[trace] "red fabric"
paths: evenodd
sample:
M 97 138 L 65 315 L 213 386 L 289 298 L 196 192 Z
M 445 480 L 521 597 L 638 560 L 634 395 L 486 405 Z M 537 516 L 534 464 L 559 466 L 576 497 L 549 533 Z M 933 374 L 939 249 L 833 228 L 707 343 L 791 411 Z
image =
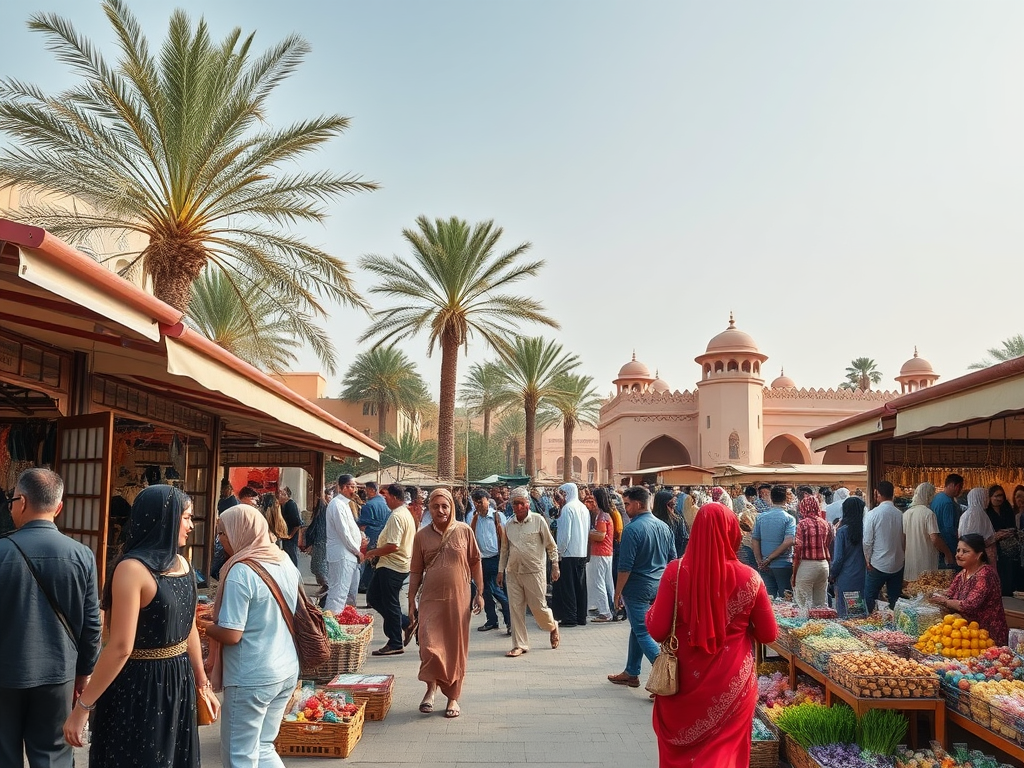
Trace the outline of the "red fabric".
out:
M 794 554 L 800 561 L 811 560 L 830 560 L 834 535 L 832 526 L 817 516 L 806 516 L 797 524 L 794 548 Z
M 955 576 L 947 593 L 947 598 L 961 601 L 960 614 L 970 621 L 977 621 L 980 627 L 987 630 L 997 646 L 1005 646 L 1008 641 L 1008 629 L 1002 599 L 1001 583 L 996 571 L 991 565 L 983 564 L 971 579 L 966 579 L 966 571 L 961 571 Z
M 695 569 L 695 559 L 688 558 L 698 529 L 695 523 L 686 557 L 669 564 L 661 581 L 655 602 L 645 618 L 653 640 L 660 642 L 670 636 L 677 579 L 679 600 L 676 633 L 679 640 L 679 692 L 671 697 L 656 696 L 652 723 L 658 739 L 660 768 L 699 766 L 722 768 L 747 768 L 750 758 L 752 717 L 757 699 L 757 681 L 752 640 L 764 643 L 775 641 L 777 626 L 764 585 L 757 572 L 734 559 L 723 559 L 719 570 L 721 603 L 726 618 L 725 633 L 715 653 L 709 653 L 691 641 L 695 628 L 690 619 L 693 597 L 710 579 L 708 572 Z
M 735 561 L 743 537 L 735 513 L 720 504 L 712 502 L 702 506 L 695 517 L 683 562 L 694 573 L 703 574 L 703 578 L 694 583 L 683 618 L 691 629 L 690 634 L 680 641 L 714 654 L 725 640 L 726 610 L 725 578 L 729 561 Z

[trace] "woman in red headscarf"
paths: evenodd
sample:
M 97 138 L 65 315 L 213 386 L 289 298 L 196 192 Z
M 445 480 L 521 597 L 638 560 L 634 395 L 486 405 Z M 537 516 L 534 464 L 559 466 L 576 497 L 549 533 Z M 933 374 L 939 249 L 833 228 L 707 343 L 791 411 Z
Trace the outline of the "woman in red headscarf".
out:
M 703 504 L 695 518 L 685 556 L 669 564 L 661 580 L 655 601 L 645 617 L 652 638 L 661 643 L 672 634 L 674 607 L 677 611 L 675 634 L 678 640 L 679 688 L 674 696 L 656 696 L 652 723 L 659 742 L 660 767 L 707 766 L 744 768 L 749 765 L 753 714 L 757 698 L 757 680 L 753 642 L 769 643 L 776 639 L 777 627 L 764 584 L 755 570 L 739 562 L 736 554 L 742 540 L 736 514 L 719 503 Z

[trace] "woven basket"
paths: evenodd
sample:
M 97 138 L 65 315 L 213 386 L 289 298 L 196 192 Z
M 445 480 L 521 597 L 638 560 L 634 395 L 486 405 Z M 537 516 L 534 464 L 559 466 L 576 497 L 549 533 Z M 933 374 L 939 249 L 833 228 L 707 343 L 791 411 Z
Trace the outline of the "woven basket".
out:
M 990 729 L 998 735 L 1008 740 L 1024 746 L 1024 719 L 1012 715 L 1007 713 L 995 706 L 990 706 Z
M 784 759 L 794 768 L 820 768 L 820 764 L 810 756 L 806 750 L 788 734 L 783 733 L 782 743 L 784 752 Z
M 364 625 L 343 625 L 342 629 L 345 633 L 353 636 L 352 640 L 336 641 L 331 642 L 331 657 L 324 664 L 312 669 L 303 669 L 300 676 L 303 680 L 313 680 L 318 683 L 327 683 L 339 674 L 359 671 L 365 662 L 368 647 L 373 637 L 373 628 L 371 623 Z
M 759 704 L 755 710 L 755 717 L 760 720 L 773 735 L 773 739 L 762 741 L 753 741 L 750 756 L 749 768 L 778 768 L 780 748 L 780 737 L 778 729 L 768 716 L 764 712 Z
M 346 672 L 331 680 L 326 687 L 330 690 L 346 691 L 356 703 L 366 703 L 365 717 L 366 721 L 380 721 L 384 720 L 391 706 L 393 699 L 394 675 L 373 676 L 373 678 L 381 677 L 387 679 L 384 683 L 368 686 L 358 681 L 358 677 Z M 357 681 L 351 685 L 355 676 Z
M 359 710 L 348 722 L 338 723 L 282 722 L 275 746 L 277 753 L 284 757 L 347 758 L 359 741 L 363 732 L 365 706 L 360 706 Z M 289 710 L 295 698 L 298 694 L 301 688 L 296 690 L 288 706 Z

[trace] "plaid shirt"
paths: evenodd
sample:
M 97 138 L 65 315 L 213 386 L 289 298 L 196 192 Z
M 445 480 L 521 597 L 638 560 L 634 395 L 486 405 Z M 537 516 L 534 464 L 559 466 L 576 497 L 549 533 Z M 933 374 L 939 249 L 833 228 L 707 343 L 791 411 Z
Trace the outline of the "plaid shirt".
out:
M 833 529 L 827 522 L 819 517 L 806 517 L 801 519 L 797 525 L 794 549 L 794 556 L 801 560 L 825 560 L 830 559 L 834 537 Z

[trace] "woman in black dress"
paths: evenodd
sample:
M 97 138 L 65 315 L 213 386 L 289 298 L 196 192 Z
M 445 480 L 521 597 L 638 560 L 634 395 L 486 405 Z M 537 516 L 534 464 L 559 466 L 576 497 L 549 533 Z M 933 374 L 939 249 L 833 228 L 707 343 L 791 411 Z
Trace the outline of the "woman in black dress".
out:
M 133 505 L 124 552 L 104 590 L 102 606 L 106 611 L 110 634 L 89 682 L 64 726 L 65 739 L 74 746 L 81 746 L 86 719 L 92 711 L 91 768 L 199 768 L 199 744 L 196 717 L 196 696 L 203 696 L 215 714 L 220 706 L 205 674 L 198 632 L 195 625 L 196 583 L 195 572 L 178 552 L 193 529 L 191 504 L 187 496 L 171 486 L 159 485 L 142 490 Z

